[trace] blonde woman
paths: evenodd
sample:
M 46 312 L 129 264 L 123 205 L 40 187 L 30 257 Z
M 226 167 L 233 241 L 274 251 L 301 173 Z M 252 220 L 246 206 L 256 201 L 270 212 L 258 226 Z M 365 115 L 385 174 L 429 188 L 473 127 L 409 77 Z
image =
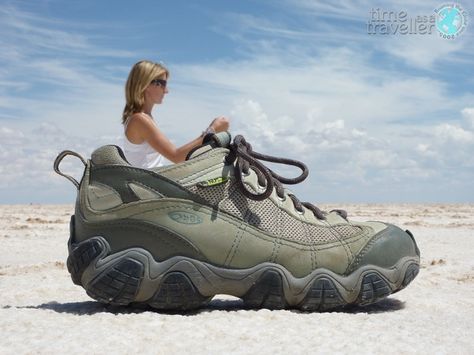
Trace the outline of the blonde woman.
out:
M 170 73 L 163 65 L 149 61 L 140 61 L 133 66 L 128 77 L 125 88 L 126 104 L 123 112 L 122 121 L 124 125 L 124 139 L 123 148 L 125 156 L 132 165 L 143 168 L 151 168 L 163 165 L 163 156 L 174 163 L 183 162 L 191 149 L 202 144 L 204 136 L 208 133 L 215 133 L 228 130 L 230 121 L 224 117 L 219 117 L 213 120 L 209 126 L 200 136 L 180 147 L 176 147 L 159 128 L 152 114 L 154 105 L 162 103 L 164 96 L 168 93 L 167 82 Z

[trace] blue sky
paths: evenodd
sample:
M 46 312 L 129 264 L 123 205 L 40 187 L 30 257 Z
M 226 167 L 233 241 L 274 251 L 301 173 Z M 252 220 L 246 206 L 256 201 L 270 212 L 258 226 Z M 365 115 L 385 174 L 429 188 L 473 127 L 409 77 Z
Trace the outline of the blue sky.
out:
M 52 172 L 52 163 L 59 150 L 72 149 L 87 157 L 99 145 L 119 142 L 122 128 L 120 118 L 124 103 L 123 87 L 130 68 L 137 60 L 146 59 L 164 62 L 171 71 L 170 91 L 163 104 L 153 112 L 158 124 L 178 146 L 200 134 L 214 116 L 225 115 L 230 117 L 232 134 L 242 134 L 261 152 L 303 160 L 310 167 L 310 175 L 306 181 L 291 189 L 303 200 L 317 202 L 474 202 L 474 24 L 468 23 L 464 32 L 454 40 L 441 39 L 436 31 L 431 35 L 368 35 L 367 24 L 372 7 L 387 11 L 406 11 L 409 18 L 432 15 L 443 2 L 379 1 L 338 1 L 328 2 L 304 0 L 249 1 L 55 1 L 0 1 L 0 203 L 73 203 L 75 194 L 74 186 Z M 80 175 L 80 162 L 71 160 L 64 163 L 64 169 Z M 458 2 L 469 13 L 474 14 L 473 0 Z M 289 176 L 297 172 L 282 169 Z

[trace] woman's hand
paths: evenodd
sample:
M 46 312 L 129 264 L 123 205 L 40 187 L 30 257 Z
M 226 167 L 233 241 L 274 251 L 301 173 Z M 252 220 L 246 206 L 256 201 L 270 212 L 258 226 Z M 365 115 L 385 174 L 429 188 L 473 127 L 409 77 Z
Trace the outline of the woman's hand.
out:
M 215 118 L 210 125 L 210 126 L 216 133 L 226 131 L 229 129 L 229 124 L 230 126 L 229 120 L 228 118 L 221 116 L 216 118 Z

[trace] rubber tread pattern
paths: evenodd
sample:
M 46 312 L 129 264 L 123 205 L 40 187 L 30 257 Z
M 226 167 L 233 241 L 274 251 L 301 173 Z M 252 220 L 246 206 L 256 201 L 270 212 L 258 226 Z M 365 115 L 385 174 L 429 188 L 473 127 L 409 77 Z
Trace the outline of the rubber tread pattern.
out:
M 340 295 L 335 285 L 329 278 L 322 277 L 315 280 L 312 284 L 305 297 L 298 307 L 299 308 L 304 311 L 324 311 L 333 309 L 345 306 L 346 303 Z
M 84 271 L 95 259 L 99 256 L 103 249 L 103 245 L 96 239 L 92 239 L 79 244 L 77 247 L 73 247 L 73 249 L 67 259 L 67 268 L 71 276 L 73 282 L 77 285 L 82 285 L 81 278 Z
M 254 308 L 283 309 L 287 307 L 287 303 L 284 297 L 284 295 L 281 274 L 273 270 L 268 270 L 263 273 L 257 281 L 242 298 L 248 308 Z
M 189 310 L 201 307 L 207 304 L 212 297 L 206 297 L 201 295 L 187 276 L 181 272 L 171 272 L 166 274 L 163 280 L 162 280 L 159 288 L 150 301 L 146 302 L 153 308 L 164 310 L 173 310 L 178 311 Z
M 144 267 L 139 261 L 129 258 L 125 258 L 105 270 L 88 285 L 87 290 L 88 295 L 97 300 L 114 305 L 127 305 L 134 301 L 135 297 L 138 292 L 144 272 Z
M 362 280 L 361 289 L 359 295 L 357 305 L 366 305 L 374 303 L 386 297 L 392 293 L 391 287 L 389 285 L 378 273 L 372 272 L 365 275 Z
M 402 288 L 404 288 L 410 283 L 411 283 L 418 274 L 419 272 L 419 265 L 413 264 L 412 264 L 407 268 L 404 279 L 402 283 Z

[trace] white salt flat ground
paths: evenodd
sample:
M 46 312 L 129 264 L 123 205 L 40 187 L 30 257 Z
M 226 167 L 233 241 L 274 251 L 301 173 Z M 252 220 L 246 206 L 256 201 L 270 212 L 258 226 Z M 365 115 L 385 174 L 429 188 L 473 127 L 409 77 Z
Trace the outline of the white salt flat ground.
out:
M 90 299 L 82 289 L 71 282 L 65 264 L 67 252 L 68 222 L 73 206 L 45 205 L 0 206 L 0 354 L 39 353 L 141 353 L 160 354 L 193 353 L 217 354 L 230 353 L 286 354 L 327 353 L 441 353 L 474 354 L 474 205 L 366 205 L 342 205 L 355 220 L 384 220 L 412 230 L 422 252 L 422 267 L 417 279 L 404 290 L 372 306 L 331 313 L 303 313 L 294 311 L 244 310 L 239 300 L 228 296 L 217 296 L 208 308 L 188 315 L 176 315 L 126 308 L 108 308 Z M 320 206 L 329 209 L 337 206 Z

